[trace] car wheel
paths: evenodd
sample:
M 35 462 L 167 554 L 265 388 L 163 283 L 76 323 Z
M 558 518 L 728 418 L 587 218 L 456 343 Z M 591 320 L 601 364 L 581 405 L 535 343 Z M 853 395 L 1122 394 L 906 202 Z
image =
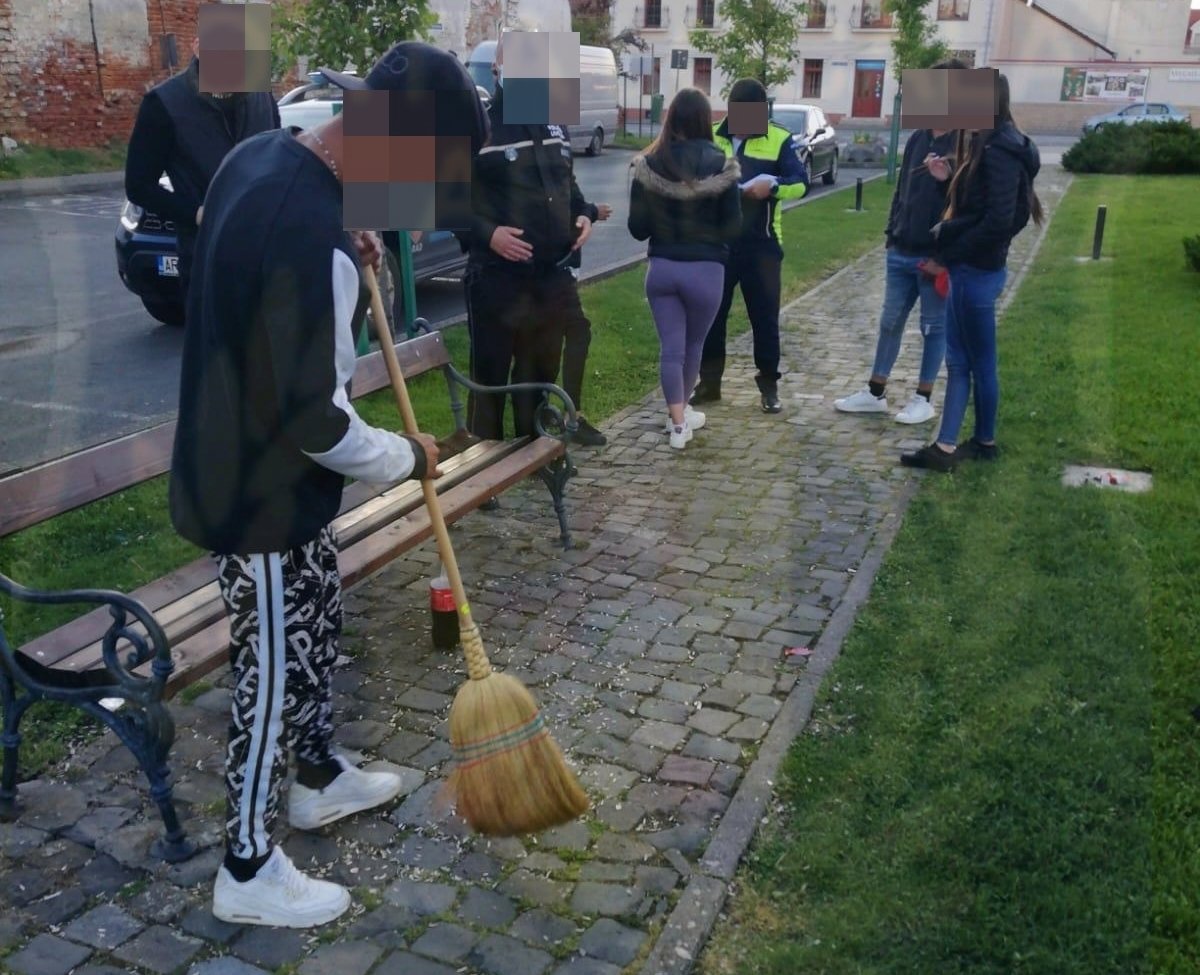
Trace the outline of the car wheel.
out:
M 812 156 L 809 154 L 801 158 L 801 163 L 804 168 L 806 182 L 811 184 L 813 180 Z
M 599 156 L 603 151 L 603 131 L 597 128 L 593 133 L 586 151 L 587 156 Z
M 838 153 L 835 151 L 832 157 L 829 170 L 823 175 L 823 184 L 831 186 L 837 182 L 839 169 L 839 164 Z
M 146 311 L 160 323 L 180 328 L 184 323 L 184 306 L 180 303 L 167 300 L 155 299 L 143 297 L 142 302 Z

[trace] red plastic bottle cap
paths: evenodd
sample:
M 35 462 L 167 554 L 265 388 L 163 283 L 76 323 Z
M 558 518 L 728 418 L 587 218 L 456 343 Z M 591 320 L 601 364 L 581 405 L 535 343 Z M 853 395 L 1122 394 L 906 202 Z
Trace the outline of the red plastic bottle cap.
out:
M 430 593 L 430 605 L 432 610 L 436 612 L 455 612 L 456 608 L 453 591 L 449 589 L 431 588 Z

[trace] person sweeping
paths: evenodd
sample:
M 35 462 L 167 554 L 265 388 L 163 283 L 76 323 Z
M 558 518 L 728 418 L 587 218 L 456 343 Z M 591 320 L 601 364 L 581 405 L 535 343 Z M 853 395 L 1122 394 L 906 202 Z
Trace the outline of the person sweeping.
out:
M 205 200 L 188 303 L 179 410 L 170 483 L 170 515 L 179 534 L 213 553 L 230 622 L 234 688 L 226 760 L 226 854 L 214 884 L 213 913 L 226 922 L 303 928 L 332 921 L 351 905 L 346 888 L 303 875 L 272 840 L 288 746 L 299 768 L 286 811 L 293 829 L 313 829 L 392 800 L 402 788 L 397 775 L 359 770 L 333 750 L 331 671 L 337 655 L 342 613 L 336 542 L 331 525 L 339 510 L 345 477 L 381 484 L 438 476 L 435 440 L 419 432 L 405 437 L 365 424 L 347 398 L 356 363 L 355 338 L 369 298 L 359 264 L 376 264 L 382 252 L 373 234 L 352 238 L 343 228 L 343 114 L 306 133 L 293 129 L 261 134 L 236 147 L 216 176 Z M 374 89 L 474 90 L 464 68 L 448 54 L 411 41 L 391 49 L 359 83 Z M 486 137 L 486 121 L 480 112 L 473 141 L 476 152 Z

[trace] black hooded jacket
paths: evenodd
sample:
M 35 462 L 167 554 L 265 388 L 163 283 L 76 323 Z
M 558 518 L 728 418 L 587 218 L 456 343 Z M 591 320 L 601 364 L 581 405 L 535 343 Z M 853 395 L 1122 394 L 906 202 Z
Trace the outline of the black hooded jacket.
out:
M 729 243 L 740 235 L 742 219 L 738 182 L 740 167 L 736 159 L 728 156 L 708 139 L 670 143 L 668 150 L 679 172 L 692 182 L 677 180 L 667 174 L 659 160 L 643 155 L 634 159 L 628 227 L 635 240 L 649 240 L 648 256 L 681 261 L 725 261 L 729 252 Z
M 923 164 L 926 157 L 930 152 L 944 157 L 953 155 L 956 142 L 956 132 L 948 132 L 936 137 L 927 129 L 918 129 L 912 133 L 905 147 L 897 185 L 893 197 L 885 234 L 888 245 L 896 248 L 899 253 L 912 257 L 927 257 L 934 252 L 934 239 L 930 229 L 940 221 L 945 207 L 948 182 L 940 182 L 933 178 Z
M 1032 184 L 1040 168 L 1040 156 L 1035 144 L 1010 122 L 991 132 L 984 144 L 980 164 L 964 192 L 960 189 L 954 217 L 942 223 L 938 232 L 936 256 L 943 265 L 962 264 L 984 270 L 998 270 L 1005 267 L 1011 241 L 1027 224 L 1031 215 Z

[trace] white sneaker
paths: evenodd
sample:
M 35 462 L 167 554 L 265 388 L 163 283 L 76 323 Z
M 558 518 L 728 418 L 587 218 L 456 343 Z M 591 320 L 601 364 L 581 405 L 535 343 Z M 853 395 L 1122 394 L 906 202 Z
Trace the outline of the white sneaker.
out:
M 683 449 L 687 443 L 691 441 L 693 437 L 693 431 L 686 421 L 682 426 L 673 426 L 670 433 L 669 440 L 670 446 L 675 449 Z
M 319 828 L 349 815 L 384 804 L 397 796 L 402 788 L 400 776 L 390 772 L 366 772 L 352 765 L 343 756 L 337 755 L 336 759 L 345 770 L 323 789 L 308 788 L 296 782 L 290 787 L 288 812 L 290 824 L 297 829 L 310 830 Z
M 886 396 L 876 397 L 870 393 L 869 388 L 865 388 L 849 396 L 836 400 L 834 404 L 837 411 L 855 413 L 884 413 L 888 411 Z
M 701 429 L 706 425 L 706 414 L 696 410 L 689 405 L 685 405 L 684 419 L 686 423 L 693 431 Z M 664 429 L 665 432 L 670 433 L 673 428 L 673 422 L 668 414 Z
M 919 394 L 914 394 L 907 405 L 896 415 L 895 420 L 903 424 L 919 424 L 931 420 L 935 415 L 935 410 L 927 399 Z
M 349 892 L 338 884 L 311 878 L 297 869 L 277 845 L 270 856 L 254 878 L 244 883 L 237 882 L 224 865 L 219 868 L 214 886 L 212 910 L 217 919 L 234 924 L 251 924 L 293 928 L 306 928 L 330 922 L 342 915 L 352 903 Z

